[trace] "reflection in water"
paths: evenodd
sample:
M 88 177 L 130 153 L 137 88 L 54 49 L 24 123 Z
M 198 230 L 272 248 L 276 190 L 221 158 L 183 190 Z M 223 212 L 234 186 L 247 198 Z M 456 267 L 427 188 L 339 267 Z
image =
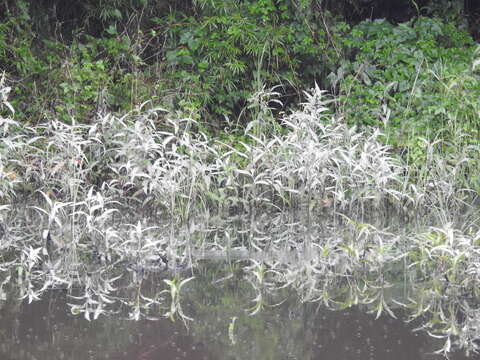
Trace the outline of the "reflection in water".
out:
M 422 228 L 411 233 L 403 229 L 359 222 L 340 215 L 314 222 L 286 214 L 260 214 L 249 218 L 223 219 L 211 217 L 195 219 L 184 225 L 135 223 L 104 226 L 101 231 L 89 232 L 80 226 L 65 230 L 59 229 L 43 238 L 37 229 L 10 228 L 0 245 L 0 311 L 1 359 L 85 359 L 87 355 L 91 358 L 140 359 L 177 358 L 206 359 L 385 359 L 425 359 L 427 354 L 440 349 L 448 353 L 457 346 L 473 351 L 480 336 L 480 311 L 478 307 L 480 272 L 479 231 L 461 231 L 449 223 L 441 228 Z M 404 311 L 403 319 L 414 318 L 425 331 L 414 333 L 399 320 L 393 319 Z M 64 242 L 47 250 L 49 237 Z M 29 306 L 13 301 L 20 298 L 33 303 Z M 428 331 L 442 338 L 425 337 Z
M 137 322 L 130 321 L 116 317 L 104 317 L 93 322 L 89 322 L 82 318 L 67 313 L 65 304 L 66 298 L 65 294 L 52 292 L 41 301 L 30 305 L 15 305 L 15 310 L 8 306 L 0 311 L 2 328 L 0 338 L 1 344 L 0 359 L 70 359 L 129 359 L 146 360 L 163 358 L 168 359 L 182 358 L 199 359 L 214 359 L 201 344 L 196 344 L 191 336 L 186 335 L 183 327 L 166 320 L 158 321 L 150 321 L 144 320 Z
M 187 327 L 180 321 L 173 322 L 165 318 L 154 320 L 144 318 L 138 321 L 127 320 L 127 313 L 120 307 L 116 316 L 103 316 L 94 321 L 87 321 L 80 315 L 71 315 L 65 303 L 72 301 L 65 291 L 50 291 L 40 301 L 30 304 L 20 303 L 11 299 L 0 303 L 0 359 L 35 359 L 39 360 L 56 359 L 117 359 L 140 360 L 177 359 L 208 360 L 279 359 L 326 360 L 349 359 L 396 360 L 441 359 L 428 354 L 438 348 L 440 344 L 423 332 L 413 332 L 414 324 L 407 326 L 404 322 L 385 315 L 375 319 L 375 314 L 369 314 L 370 307 L 362 305 L 344 310 L 332 311 L 316 303 L 300 303 L 291 291 L 284 290 L 265 295 L 263 310 L 252 316 L 244 305 L 251 303 L 255 291 L 235 265 L 230 268 L 230 277 L 215 283 L 215 279 L 224 279 L 226 274 L 223 265 L 206 264 L 196 273 L 197 279 L 184 289 L 182 301 L 185 313 L 195 318 Z M 145 294 L 156 293 L 161 283 L 160 277 L 153 277 L 144 283 Z M 160 310 L 151 308 L 146 317 L 154 317 Z M 125 288 L 118 297 L 125 296 L 131 289 Z M 232 323 L 233 316 L 239 319 Z M 459 355 L 453 359 L 464 359 Z

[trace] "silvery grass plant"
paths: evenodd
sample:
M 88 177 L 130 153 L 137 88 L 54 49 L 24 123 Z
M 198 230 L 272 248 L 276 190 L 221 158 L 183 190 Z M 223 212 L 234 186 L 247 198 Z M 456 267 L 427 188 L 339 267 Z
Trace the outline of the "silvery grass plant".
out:
M 432 141 L 423 138 L 419 139 L 420 146 L 406 150 L 418 152 L 419 148 L 423 151 L 421 159 L 415 163 L 405 163 L 401 182 L 403 186 L 401 192 L 405 194 L 408 200 L 406 204 L 410 213 L 414 211 L 418 214 L 434 213 L 436 218 L 440 218 L 446 222 L 451 221 L 458 214 L 466 211 L 478 198 L 478 178 L 480 147 L 465 140 L 470 136 L 460 133 L 455 136 L 456 142 L 449 142 L 439 139 Z
M 381 208 L 388 199 L 401 200 L 401 195 L 397 190 L 400 167 L 389 153 L 387 148 L 378 141 L 379 133 L 375 132 L 371 134 L 360 133 L 344 124 L 341 119 L 337 119 L 328 112 L 328 102 L 323 91 L 316 87 L 311 94 L 306 94 L 307 100 L 302 109 L 284 118 L 283 123 L 289 130 L 286 135 L 279 139 L 279 147 L 275 161 L 279 166 L 272 169 L 272 177 L 282 184 L 284 189 L 290 188 L 290 192 L 297 195 L 297 202 L 304 203 L 310 208 L 314 206 L 321 207 L 331 206 L 340 211 L 368 210 L 369 207 Z M 283 187 L 278 187 L 280 193 Z
M 1 118 L 2 131 L 0 189 L 5 204 L 25 195 L 42 200 L 46 195 L 54 201 L 70 204 L 65 210 L 73 214 L 91 188 L 124 209 L 149 208 L 149 213 L 182 221 L 197 213 L 208 211 L 217 212 L 233 208 L 238 211 L 265 208 L 280 210 L 299 208 L 323 212 L 328 208 L 348 214 L 363 215 L 371 211 L 393 207 L 429 211 L 433 208 L 458 210 L 473 192 L 466 187 L 465 179 L 477 169 L 477 163 L 473 161 L 476 148 L 461 148 L 449 153 L 442 152 L 441 141 L 425 145 L 426 156 L 424 164 L 405 164 L 380 142 L 381 134 L 376 130 L 360 132 L 351 128 L 329 111 L 329 99 L 317 86 L 306 98 L 300 109 L 280 119 L 283 129 L 268 110 L 268 101 L 257 101 L 256 107 L 265 107 L 245 130 L 248 140 L 235 145 L 214 141 L 195 129 L 195 120 L 174 117 L 163 109 L 149 109 L 146 103 L 124 116 L 100 115 L 89 124 L 65 123 L 52 119 L 43 124 L 27 127 L 7 116 Z M 8 112 L 13 110 L 7 100 L 8 88 L 4 87 L 2 101 Z M 260 100 L 267 98 L 259 93 Z

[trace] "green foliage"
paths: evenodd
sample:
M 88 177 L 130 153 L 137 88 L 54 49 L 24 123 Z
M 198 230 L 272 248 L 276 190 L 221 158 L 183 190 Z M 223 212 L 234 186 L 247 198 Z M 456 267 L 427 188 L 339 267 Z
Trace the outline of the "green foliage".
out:
M 113 34 L 114 36 L 97 39 L 86 35 L 83 42 L 76 40 L 69 48 L 69 61 L 63 64 L 63 70 L 58 75 L 59 86 L 61 91 L 57 98 L 59 102 L 55 109 L 58 113 L 73 116 L 77 116 L 84 121 L 88 121 L 95 113 L 110 110 L 120 111 L 130 109 L 136 104 L 150 98 L 145 92 L 148 88 L 137 86 L 143 76 L 137 69 L 143 65 L 142 59 L 136 55 L 129 37 Z
M 331 84 L 341 96 L 339 107 L 350 124 L 373 125 L 385 128 L 390 142 L 397 145 L 404 145 L 415 135 L 433 139 L 441 135 L 438 130 L 443 128 L 449 131 L 460 128 L 472 136 L 478 136 L 478 121 L 476 116 L 479 104 L 480 86 L 477 74 L 471 69 L 475 44 L 467 32 L 459 30 L 453 23 L 446 23 L 437 18 L 422 18 L 395 26 L 383 20 L 367 21 L 355 26 L 343 42 L 346 59 L 336 71 L 329 76 Z
M 289 0 L 274 1 L 270 0 L 240 2 L 235 0 L 224 1 L 210 0 L 197 0 L 196 5 L 196 14 L 189 16 L 181 13 L 162 18 L 153 19 L 157 24 L 163 26 L 165 30 L 162 35 L 167 39 L 165 58 L 167 69 L 167 76 L 174 82 L 178 92 L 192 99 L 201 113 L 210 115 L 218 122 L 226 117 L 238 116 L 247 103 L 247 99 L 264 86 L 269 87 L 281 84 L 290 97 L 298 94 L 299 90 L 312 85 L 314 80 L 320 81 L 327 71 L 332 68 L 337 56 L 329 40 L 325 27 L 314 10 L 314 1 L 297 2 Z
M 0 23 L 0 68 L 9 75 L 15 73 L 19 81 L 14 89 L 15 94 L 21 93 L 28 89 L 28 102 L 26 97 L 23 99 L 16 99 L 12 101 L 17 110 L 30 106 L 36 102 L 36 87 L 39 74 L 46 72 L 48 68 L 43 61 L 38 58 L 34 51 L 35 38 L 32 30 L 28 13 L 25 2 L 21 1 L 17 5 L 18 12 L 15 14 L 9 13 L 4 22 Z
M 110 35 L 100 38 L 78 34 L 69 45 L 59 41 L 37 38 L 27 14 L 10 16 L 0 25 L 0 68 L 6 71 L 7 77 L 13 80 L 16 85 L 13 90 L 15 95 L 12 103 L 17 110 L 18 117 L 28 119 L 29 122 L 37 122 L 44 118 L 57 118 L 70 123 L 72 117 L 81 122 L 89 122 L 98 111 L 131 109 L 133 105 L 151 98 L 147 88 L 138 85 L 142 82 L 143 74 L 138 70 L 144 65 L 131 39 L 125 34 L 117 34 L 115 27 L 108 28 Z
M 320 81 L 334 64 L 337 56 L 326 22 L 331 20 L 326 14 L 316 15 L 313 1 L 294 2 L 290 0 L 249 2 L 206 0 L 196 1 L 193 12 L 184 11 L 154 12 L 153 2 L 143 16 L 135 12 L 138 8 L 147 6 L 149 2 L 135 1 L 105 0 L 97 10 L 90 8 L 90 2 L 83 3 L 77 23 L 79 27 L 69 43 L 37 34 L 26 2 L 19 2 L 19 12 L 7 15 L 0 25 L 0 65 L 12 80 L 18 80 L 13 103 L 20 116 L 37 122 L 45 117 L 56 117 L 68 122 L 73 117 L 82 122 L 87 122 L 100 109 L 125 110 L 143 101 L 161 99 L 165 105 L 179 109 L 182 113 L 197 117 L 202 114 L 207 127 L 224 127 L 226 118 L 241 116 L 243 124 L 256 115 L 255 110 L 247 107 L 249 97 L 267 87 L 283 85 L 283 101 L 289 102 L 316 80 Z M 101 23 L 104 29 L 92 31 L 92 22 Z M 128 20 L 137 26 L 137 32 L 127 29 Z M 334 27 L 342 32 L 349 29 L 341 24 Z M 147 25 L 149 30 L 140 30 Z M 88 31 L 96 36 L 86 35 Z

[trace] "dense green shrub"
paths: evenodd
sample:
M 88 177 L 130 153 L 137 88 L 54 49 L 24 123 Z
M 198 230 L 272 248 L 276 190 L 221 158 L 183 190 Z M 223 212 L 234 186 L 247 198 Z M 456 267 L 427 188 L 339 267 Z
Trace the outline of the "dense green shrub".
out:
M 207 124 L 223 128 L 226 116 L 236 121 L 239 116 L 245 124 L 252 115 L 247 107 L 248 100 L 255 92 L 281 84 L 282 102 L 287 103 L 297 98 L 301 91 L 322 80 L 338 61 L 337 34 L 349 30 L 344 23 L 330 24 L 332 18 L 326 13 L 318 11 L 318 4 L 312 0 L 298 2 L 290 0 L 238 1 L 198 0 L 190 10 L 180 7 L 171 7 L 167 12 L 162 1 L 133 1 L 108 0 L 95 12 L 86 1 L 78 10 L 77 29 L 67 34 L 59 16 L 57 20 L 61 34 L 37 33 L 39 10 L 24 1 L 19 2 L 0 24 L 0 66 L 17 85 L 14 90 L 15 106 L 19 114 L 33 121 L 53 115 L 66 121 L 73 117 L 82 122 L 87 122 L 102 106 L 112 110 L 122 110 L 147 100 L 161 99 L 163 104 L 194 115 L 201 114 Z
M 315 81 L 321 81 L 339 59 L 334 44 L 336 40 L 331 37 L 336 33 L 329 30 L 326 22 L 332 21 L 328 14 L 317 10 L 315 1 L 270 0 L 254 1 L 239 1 L 197 0 L 194 14 L 174 13 L 166 18 L 153 19 L 163 30 L 162 35 L 166 40 L 165 63 L 167 76 L 174 82 L 178 92 L 187 95 L 192 105 L 206 115 L 210 115 L 217 122 L 225 117 L 238 116 L 244 108 L 250 96 L 263 88 L 282 84 L 283 102 L 288 102 Z M 343 23 L 338 23 L 335 28 L 346 29 Z
M 82 122 L 89 122 L 92 116 L 101 111 L 130 109 L 134 105 L 151 98 L 148 88 L 138 85 L 143 80 L 143 74 L 139 69 L 143 63 L 137 53 L 138 49 L 127 33 L 118 34 L 114 26 L 109 27 L 104 37 L 98 38 L 80 33 L 74 36 L 70 43 L 39 37 L 34 30 L 28 10 L 24 7 L 25 11 L 9 15 L 0 25 L 0 69 L 6 72 L 7 78 L 15 84 L 13 88 L 14 98 L 12 102 L 17 110 L 17 116 L 35 123 L 45 118 L 56 118 L 69 122 L 73 119 Z
M 345 59 L 335 73 L 330 74 L 331 85 L 341 96 L 339 107 L 349 123 L 375 125 L 386 129 L 393 143 L 401 144 L 414 139 L 413 135 L 434 138 L 439 135 L 439 129 L 459 129 L 478 137 L 478 124 L 477 116 L 479 108 L 480 83 L 472 65 L 475 48 L 474 42 L 467 32 L 460 30 L 452 23 L 447 23 L 437 18 L 421 18 L 396 26 L 382 20 L 363 22 L 353 28 L 348 37 L 343 40 Z

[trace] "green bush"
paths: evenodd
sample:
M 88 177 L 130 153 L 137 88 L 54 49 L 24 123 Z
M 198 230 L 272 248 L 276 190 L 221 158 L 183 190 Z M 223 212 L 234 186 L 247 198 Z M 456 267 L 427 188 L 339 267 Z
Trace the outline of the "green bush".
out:
M 329 78 L 335 91 L 342 95 L 338 106 L 350 124 L 373 125 L 384 128 L 388 135 L 390 143 L 402 145 L 418 136 L 434 139 L 438 136 L 441 129 L 459 129 L 478 137 L 478 124 L 477 116 L 479 108 L 480 83 L 477 75 L 472 68 L 475 45 L 468 33 L 459 29 L 454 23 L 447 23 L 437 18 L 421 18 L 395 26 L 383 20 L 365 21 L 354 27 L 349 35 L 343 42 L 345 59 L 339 68 Z
M 283 101 L 287 102 L 296 97 L 302 90 L 311 86 L 316 81 L 321 81 L 337 61 L 338 55 L 335 50 L 331 33 L 327 32 L 326 21 L 331 21 L 329 15 L 315 10 L 315 2 L 308 0 L 301 1 L 283 0 L 241 1 L 197 0 L 195 4 L 195 12 L 190 15 L 183 13 L 172 13 L 168 17 L 152 19 L 165 31 L 155 36 L 163 36 L 166 40 L 166 47 L 164 55 L 166 75 L 182 95 L 189 98 L 191 103 L 212 122 L 223 127 L 223 118 L 249 114 L 244 111 L 249 97 L 263 88 L 281 84 L 283 88 Z M 336 28 L 347 30 L 346 26 L 341 22 Z
M 0 67 L 15 86 L 13 87 L 14 99 L 12 103 L 17 110 L 17 117 L 35 123 L 45 118 L 57 118 L 70 123 L 74 117 L 78 122 L 88 122 L 100 111 L 123 111 L 152 97 L 148 87 L 138 85 L 143 82 L 142 61 L 138 55 L 136 46 L 127 34 L 118 34 L 114 26 L 109 27 L 105 36 L 98 38 L 80 33 L 74 36 L 70 43 L 38 37 L 33 28 L 27 7 L 18 15 L 10 14 L 0 25 Z
M 36 122 L 44 118 L 55 117 L 67 121 L 73 118 L 81 122 L 88 122 L 100 108 L 122 111 L 145 101 L 161 99 L 164 105 L 195 117 L 202 116 L 205 124 L 218 128 L 226 126 L 225 118 L 241 119 L 246 124 L 254 115 L 248 107 L 248 99 L 257 92 L 281 84 L 283 88 L 281 100 L 285 103 L 293 101 L 316 81 L 320 83 L 337 62 L 339 53 L 333 44 L 337 41 L 334 34 L 347 32 L 348 27 L 341 22 L 334 26 L 330 24 L 332 18 L 326 13 L 319 12 L 315 1 L 309 0 L 300 1 L 286 0 L 238 1 L 198 0 L 190 10 L 176 5 L 167 11 L 162 1 L 133 1 L 105 0 L 96 12 L 87 1 L 77 8 L 79 13 L 73 24 L 77 27 L 67 34 L 59 21 L 69 15 L 64 11 L 51 21 L 58 22 L 60 35 L 38 31 L 41 11 L 26 1 L 19 1 L 2 19 L 0 26 L 0 66 L 17 85 L 14 89 L 15 106 L 18 116 Z

